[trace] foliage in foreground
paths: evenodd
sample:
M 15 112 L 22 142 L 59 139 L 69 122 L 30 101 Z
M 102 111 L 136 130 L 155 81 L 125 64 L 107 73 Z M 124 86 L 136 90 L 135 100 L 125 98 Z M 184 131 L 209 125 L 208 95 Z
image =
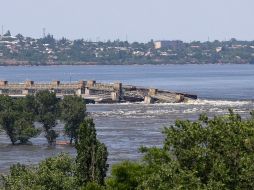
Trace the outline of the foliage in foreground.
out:
M 254 118 L 252 112 L 252 118 L 244 120 L 237 114 L 234 114 L 230 109 L 230 114 L 225 116 L 216 116 L 210 120 L 206 115 L 201 115 L 199 120 L 193 122 L 188 120 L 184 121 L 176 121 L 175 125 L 165 129 L 164 133 L 166 137 L 163 148 L 140 148 L 145 155 L 142 163 L 123 163 L 117 166 L 113 167 L 112 173 L 112 177 L 109 178 L 108 183 L 111 189 L 147 189 L 151 190 L 188 189 L 220 189 L 224 190 L 247 189 L 254 189 Z
M 76 186 L 74 175 L 74 167 L 73 169 L 74 163 L 72 158 L 65 154 L 60 154 L 59 156 L 47 159 L 41 162 L 38 167 L 33 168 L 29 168 L 25 166 L 20 164 L 14 165 L 10 168 L 10 174 L 3 178 L 5 189 L 12 190 L 16 190 L 20 189 L 29 190 L 31 189 L 36 190 L 67 189 L 71 189 Z
M 101 185 L 104 185 L 104 180 L 108 168 L 107 161 L 107 156 L 108 154 L 106 146 L 98 141 L 96 135 L 95 127 L 92 119 L 86 119 L 81 125 L 80 127 L 78 140 L 76 144 L 77 154 L 76 160 L 65 154 L 60 154 L 59 156 L 48 158 L 40 163 L 39 166 L 30 168 L 20 164 L 14 165 L 10 168 L 10 174 L 7 176 L 3 176 L 3 180 L 4 188 L 8 190 L 15 190 L 19 189 L 30 190 L 73 190 L 83 188 L 83 189 L 92 190 L 101 189 Z
M 95 126 L 92 119 L 88 118 L 80 125 L 78 142 L 77 141 L 75 146 L 77 150 L 76 165 L 77 163 L 77 177 L 79 184 L 84 185 L 82 184 L 87 184 L 89 182 L 95 182 L 101 185 L 104 185 L 104 178 L 106 177 L 106 173 L 108 168 L 107 161 L 108 154 L 106 146 L 97 139 L 96 134 Z
M 131 162 L 127 161 L 113 166 L 111 176 L 103 184 L 106 165 L 105 164 L 106 153 L 97 152 L 101 144 L 96 143 L 96 136 L 93 123 L 88 120 L 81 125 L 79 137 L 82 139 L 77 146 L 78 152 L 75 165 L 75 173 L 69 166 L 70 159 L 66 156 L 67 163 L 63 164 L 59 160 L 55 158 L 60 164 L 55 163 L 50 167 L 46 166 L 44 180 L 39 181 L 51 185 L 46 188 L 53 189 L 85 189 L 132 190 L 191 190 L 195 189 L 210 190 L 229 190 L 254 189 L 254 112 L 252 112 L 251 118 L 243 120 L 239 115 L 230 111 L 230 114 L 225 116 L 216 116 L 210 119 L 205 115 L 201 115 L 197 121 L 176 121 L 174 125 L 164 129 L 165 138 L 164 143 L 162 148 L 141 148 L 141 151 L 144 155 L 142 162 Z M 40 188 L 41 183 L 33 180 L 45 172 L 38 172 L 34 175 L 34 171 L 22 166 L 18 165 L 11 168 L 11 175 L 4 177 L 5 187 L 13 188 L 21 182 L 29 187 Z M 96 177 L 97 171 L 101 171 L 102 181 Z M 63 188 L 62 178 L 68 183 Z M 39 168 L 47 162 L 45 161 L 40 164 Z M 53 174 L 60 169 L 59 175 Z M 61 170 L 65 165 L 64 172 Z M 103 145 L 101 149 L 105 148 Z

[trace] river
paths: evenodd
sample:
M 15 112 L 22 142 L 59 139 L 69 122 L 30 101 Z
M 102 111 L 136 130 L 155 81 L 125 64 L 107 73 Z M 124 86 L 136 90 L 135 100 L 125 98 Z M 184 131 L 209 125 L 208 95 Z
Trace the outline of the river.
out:
M 163 140 L 162 130 L 166 126 L 173 124 L 176 119 L 197 119 L 200 113 L 207 112 L 210 116 L 227 113 L 228 108 L 232 108 L 244 117 L 248 117 L 249 112 L 254 109 L 254 65 L 187 65 L 159 65 L 155 66 L 151 65 L 113 66 L 40 66 L 30 67 L 26 66 L 8 67 L 0 67 L 0 80 L 7 80 L 13 82 L 22 82 L 25 80 L 33 80 L 39 82 L 49 82 L 53 80 L 58 80 L 66 82 L 92 79 L 101 82 L 113 82 L 120 81 L 126 84 L 148 87 L 154 87 L 169 90 L 194 94 L 198 95 L 198 100 L 177 104 L 163 104 L 147 105 L 142 103 L 136 104 L 109 104 L 87 105 L 87 109 L 89 113 L 94 119 L 99 139 L 107 145 L 109 152 L 109 162 L 110 164 L 125 160 L 138 160 L 141 156 L 137 150 L 141 145 L 150 146 L 160 146 Z M 3 131 L 0 135 L 0 172 L 7 171 L 10 165 L 18 162 L 26 164 L 35 164 L 47 157 L 63 152 L 69 152 L 75 156 L 74 148 L 67 146 L 58 146 L 54 148 L 48 148 L 42 133 L 39 137 L 32 139 L 32 145 L 26 145 L 12 146 Z M 63 127 L 60 123 L 56 128 L 60 133 Z M 61 139 L 66 138 L 61 135 Z

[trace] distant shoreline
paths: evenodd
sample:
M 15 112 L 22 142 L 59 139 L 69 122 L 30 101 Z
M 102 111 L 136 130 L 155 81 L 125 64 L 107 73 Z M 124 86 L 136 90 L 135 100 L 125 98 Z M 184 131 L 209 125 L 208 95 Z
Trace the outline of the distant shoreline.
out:
M 178 40 L 169 41 L 169 40 L 154 41 L 152 40 L 145 43 L 122 41 L 93 42 L 80 39 L 75 40 L 61 39 L 56 39 L 50 34 L 41 38 L 37 39 L 21 36 L 23 35 L 11 36 L 10 32 L 0 37 L 0 66 L 38 65 L 42 66 L 43 65 L 155 65 L 186 64 L 229 64 L 233 63 L 238 64 L 254 64 L 254 41 L 241 41 L 234 39 L 227 41 L 221 41 L 205 42 L 193 41 L 188 43 Z
M 100 63 L 69 63 L 71 64 L 63 63 L 43 64 L 42 63 L 36 64 L 18 64 L 20 63 L 14 64 L 4 64 L 0 63 L 0 66 L 8 67 L 15 66 L 52 66 L 114 66 L 112 65 L 119 66 L 124 66 L 141 65 L 158 65 L 156 66 L 165 65 L 234 65 L 254 65 L 254 64 L 250 63 L 132 63 L 120 64 Z

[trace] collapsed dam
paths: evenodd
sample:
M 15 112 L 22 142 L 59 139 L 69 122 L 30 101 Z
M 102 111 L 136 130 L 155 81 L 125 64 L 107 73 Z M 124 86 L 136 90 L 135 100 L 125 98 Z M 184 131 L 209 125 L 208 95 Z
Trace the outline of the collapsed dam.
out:
M 23 97 L 27 95 L 31 95 L 35 94 L 39 91 L 48 90 L 55 93 L 58 98 L 62 98 L 68 95 L 75 95 L 80 96 L 85 99 L 87 103 L 110 103 L 133 102 L 144 102 L 148 104 L 157 103 L 178 103 L 187 101 L 189 99 L 197 99 L 198 96 L 184 93 L 173 92 L 165 90 L 161 90 L 154 88 L 150 88 L 140 87 L 129 85 L 124 85 L 118 82 L 113 84 L 109 83 L 98 83 L 94 80 L 89 80 L 87 81 L 82 81 L 70 83 L 62 83 L 59 81 L 53 81 L 49 83 L 37 83 L 33 81 L 26 81 L 23 83 L 11 83 L 7 81 L 0 81 L 0 94 L 9 96 L 14 97 Z

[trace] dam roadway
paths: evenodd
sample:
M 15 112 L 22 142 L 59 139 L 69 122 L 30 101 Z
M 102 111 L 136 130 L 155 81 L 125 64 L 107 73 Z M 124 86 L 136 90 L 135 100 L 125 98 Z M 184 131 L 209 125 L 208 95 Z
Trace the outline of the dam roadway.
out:
M 148 104 L 155 103 L 178 103 L 187 101 L 189 99 L 197 99 L 198 96 L 184 93 L 173 92 L 165 90 L 161 90 L 154 88 L 137 87 L 130 85 L 124 85 L 121 83 L 98 83 L 93 80 L 83 81 L 68 83 L 62 83 L 59 81 L 53 81 L 49 83 L 36 83 L 33 81 L 26 81 L 23 83 L 11 83 L 2 80 L 0 83 L 0 95 L 6 95 L 17 98 L 35 94 L 39 91 L 48 90 L 55 93 L 58 98 L 62 98 L 68 95 L 75 95 L 80 96 L 85 99 L 87 103 L 110 103 L 133 102 L 144 102 Z

